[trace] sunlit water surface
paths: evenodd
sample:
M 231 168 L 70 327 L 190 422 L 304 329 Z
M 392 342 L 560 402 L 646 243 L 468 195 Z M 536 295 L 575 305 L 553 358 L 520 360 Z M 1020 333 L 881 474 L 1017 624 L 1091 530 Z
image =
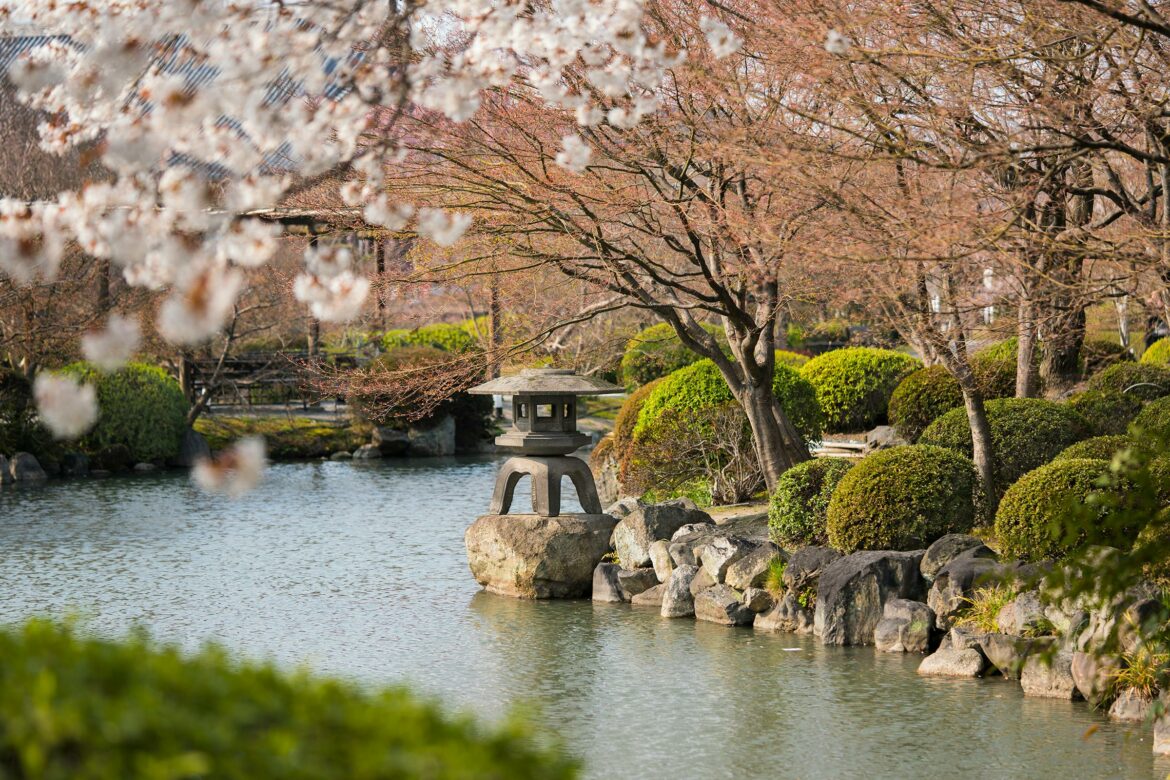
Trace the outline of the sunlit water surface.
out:
M 141 624 L 161 639 L 193 647 L 211 639 L 244 656 L 304 666 L 370 683 L 408 683 L 454 707 L 496 719 L 516 705 L 534 710 L 586 764 L 589 777 L 653 778 L 852 777 L 1110 778 L 1167 776 L 1170 766 L 1151 757 L 1148 727 L 1120 728 L 1081 704 L 1023 698 L 1017 685 L 1001 681 L 922 680 L 914 674 L 919 657 L 875 653 L 871 648 L 823 648 L 810 638 L 659 618 L 656 610 L 578 602 L 523 602 L 481 593 L 467 570 L 462 532 L 487 506 L 498 458 L 276 465 L 260 489 L 238 502 L 204 497 L 180 474 L 72 481 L 0 492 L 0 622 L 19 621 L 32 614 L 80 615 L 89 629 L 114 635 Z

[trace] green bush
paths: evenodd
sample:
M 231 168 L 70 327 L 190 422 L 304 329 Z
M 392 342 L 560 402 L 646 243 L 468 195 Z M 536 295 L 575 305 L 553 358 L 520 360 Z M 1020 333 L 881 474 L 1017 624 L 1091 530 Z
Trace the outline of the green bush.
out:
M 919 444 L 892 448 L 875 453 L 859 461 L 841 480 L 829 504 L 827 515 L 827 534 L 831 546 L 845 553 L 866 549 L 920 550 L 947 533 L 967 532 L 974 526 L 975 514 L 974 500 L 977 481 L 973 464 L 969 459 L 949 449 Z
M 1093 459 L 1110 461 L 1118 451 L 1131 447 L 1134 443 L 1132 439 L 1124 435 L 1103 435 L 1083 440 L 1072 445 L 1059 453 L 1053 460 L 1086 459 Z
M 801 375 L 812 383 L 824 416 L 826 429 L 831 432 L 842 432 L 866 430 L 885 421 L 890 396 L 903 378 L 921 366 L 920 361 L 908 355 L 888 350 L 864 347 L 834 350 L 815 357 L 801 368 Z
M 851 461 L 839 458 L 814 458 L 788 469 L 781 477 L 770 499 L 769 512 L 769 529 L 773 541 L 790 548 L 811 545 L 825 545 L 828 541 L 826 528 L 827 510 L 831 498 L 842 477 L 854 466 Z
M 1146 363 L 1125 362 L 1116 364 L 1091 377 L 1088 384 L 1089 389 L 1123 392 L 1144 400 L 1149 400 L 1170 395 L 1170 368 Z
M 971 368 L 977 382 L 986 400 L 998 398 L 1008 398 L 1015 396 L 1017 365 L 1015 358 L 1010 360 L 989 358 L 981 358 L 976 356 L 971 359 Z
M 979 360 L 1008 360 L 1015 362 L 1018 358 L 1018 337 L 1013 336 L 1007 339 L 982 347 L 974 353 L 973 358 Z
M 1073 505 L 1081 503 L 1095 490 L 1098 480 L 1108 469 L 1107 461 L 1083 458 L 1079 459 L 1061 459 L 1040 467 L 1024 475 L 1005 492 L 996 513 L 994 527 L 1001 554 L 1029 561 L 1062 558 L 1078 545 L 1078 539 L 1068 539 L 1066 523 Z
M 1163 366 L 1170 366 L 1170 338 L 1161 338 L 1149 346 L 1142 355 L 1141 359 L 1141 363 L 1150 365 Z
M 574 778 L 576 765 L 551 747 L 535 744 L 527 728 L 514 721 L 488 729 L 465 716 L 452 717 L 400 687 L 377 691 L 349 682 L 279 670 L 270 664 L 236 663 L 216 647 L 189 656 L 137 636 L 118 642 L 80 637 L 70 628 L 36 620 L 0 633 L 0 776 L 15 778 L 118 780 L 125 778 L 206 778 L 369 779 Z
M 899 435 L 911 443 L 915 442 L 928 425 L 945 412 L 963 405 L 963 398 L 958 381 L 944 366 L 934 365 L 914 371 L 901 381 L 891 396 L 888 408 L 888 419 Z
M 774 353 L 776 365 L 785 365 L 795 369 L 799 369 L 811 359 L 808 356 L 803 354 L 787 350 L 776 350 Z
M 613 443 L 613 451 L 619 465 L 618 476 L 623 483 L 627 478 L 634 439 L 634 433 L 642 407 L 653 391 L 664 380 L 656 379 L 642 386 L 627 396 L 616 416 L 612 435 Z
M 1101 339 L 1090 339 L 1083 342 L 1080 349 L 1079 360 L 1081 371 L 1084 376 L 1090 376 L 1118 363 L 1125 362 L 1132 362 L 1133 358 L 1129 351 L 1116 341 Z
M 1131 435 L 1147 439 L 1152 438 L 1162 441 L 1170 441 L 1170 396 L 1150 401 L 1133 420 L 1130 430 Z
M 81 449 L 93 455 L 121 444 L 127 448 L 132 459 L 137 462 L 147 462 L 176 456 L 186 427 L 187 401 L 177 381 L 159 366 L 133 363 L 115 372 L 102 372 L 87 363 L 76 363 L 63 368 L 62 372 L 94 386 L 97 394 L 99 413 L 97 425 L 78 442 Z
M 685 413 L 708 407 L 714 407 L 736 401 L 713 360 L 704 359 L 672 373 L 661 382 L 646 399 L 639 413 L 634 435 L 636 439 L 668 409 Z M 819 440 L 822 430 L 822 419 L 814 388 L 796 370 L 783 365 L 776 365 L 773 377 L 772 389 L 782 408 L 799 433 L 808 441 Z
M 459 353 L 471 351 L 477 347 L 478 341 L 465 327 L 443 323 L 424 325 L 416 330 L 400 329 L 388 331 L 382 336 L 382 346 L 387 351 L 406 346 L 420 346 L 429 347 L 449 353 Z
M 61 446 L 56 443 L 48 430 L 39 422 L 30 382 L 19 372 L 0 369 L 0 454 L 9 456 L 22 451 L 31 453 L 39 458 L 46 457 L 50 460 L 55 460 L 59 457 Z
M 1124 434 L 1129 424 L 1142 409 L 1142 401 L 1134 395 L 1112 390 L 1085 390 L 1068 398 L 1066 402 L 1069 408 L 1083 417 L 1089 425 L 1092 432 L 1099 436 Z
M 668 375 L 699 360 L 701 356 L 684 346 L 674 329 L 669 323 L 659 323 L 640 332 L 629 341 L 621 360 L 620 370 L 623 384 L 630 390 L 654 380 Z M 723 329 L 713 324 L 704 324 L 703 328 L 722 343 L 726 343 Z
M 1064 405 L 1041 399 L 1004 398 L 988 401 L 985 405 L 995 453 L 994 469 L 998 489 L 1000 493 L 1024 474 L 1049 461 L 1066 448 L 1088 435 L 1088 425 L 1083 418 Z M 972 451 L 970 427 L 965 409 L 959 408 L 946 413 L 928 426 L 919 439 L 919 443 L 945 447 L 971 457 Z

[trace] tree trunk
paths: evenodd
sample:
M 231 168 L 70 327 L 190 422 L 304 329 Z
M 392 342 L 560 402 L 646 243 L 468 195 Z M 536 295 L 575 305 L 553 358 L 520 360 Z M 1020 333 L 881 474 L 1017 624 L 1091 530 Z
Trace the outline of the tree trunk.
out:
M 808 449 L 799 433 L 784 413 L 773 393 L 770 381 L 766 386 L 749 383 L 745 385 L 740 402 L 747 416 L 752 432 L 755 451 L 768 491 L 772 492 L 775 488 L 779 478 L 786 470 L 810 457 Z
M 1017 333 L 1018 346 L 1017 351 L 1016 384 L 1015 397 L 1020 398 L 1029 398 L 1038 396 L 1038 377 L 1035 360 L 1035 353 L 1037 346 L 1037 331 L 1034 306 L 1029 293 L 1025 292 L 1019 301 Z
M 962 388 L 963 398 L 971 432 L 973 449 L 973 459 L 985 496 L 987 517 L 993 517 L 998 503 L 997 485 L 994 470 L 994 445 L 992 441 L 990 427 L 982 395 L 976 388 Z
M 1079 360 L 1085 334 L 1086 323 L 1085 308 L 1081 303 L 1069 301 L 1061 313 L 1053 318 L 1051 335 L 1046 343 L 1040 373 L 1049 388 L 1055 388 L 1077 380 L 1079 374 Z

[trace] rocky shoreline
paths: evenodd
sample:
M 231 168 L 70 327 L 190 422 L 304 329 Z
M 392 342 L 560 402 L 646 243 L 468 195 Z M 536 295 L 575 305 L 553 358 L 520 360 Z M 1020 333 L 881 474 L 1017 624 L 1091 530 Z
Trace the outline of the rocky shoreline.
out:
M 816 545 L 786 552 L 769 539 L 765 512 L 718 521 L 686 500 L 653 505 L 625 498 L 600 515 L 545 518 L 532 515 L 491 515 L 479 518 L 465 534 L 472 573 L 488 591 L 520 598 L 590 598 L 594 601 L 657 609 L 664 618 L 687 618 L 759 631 L 811 634 L 828 646 L 874 646 L 877 652 L 922 653 L 918 675 L 960 679 L 1001 675 L 1020 684 L 1025 696 L 1085 701 L 1117 721 L 1152 723 L 1154 754 L 1170 756 L 1170 715 L 1157 716 L 1156 701 L 1139 690 L 1116 686 L 1116 673 L 1141 645 L 1135 627 L 1164 610 L 1158 590 L 1150 584 L 1107 606 L 1046 602 L 1034 588 L 1037 566 L 1002 560 L 976 536 L 946 535 L 924 550 L 841 552 Z M 968 616 L 987 584 L 997 582 L 1004 599 L 979 623 Z M 1120 647 L 1104 652 L 1108 636 L 1120 625 Z

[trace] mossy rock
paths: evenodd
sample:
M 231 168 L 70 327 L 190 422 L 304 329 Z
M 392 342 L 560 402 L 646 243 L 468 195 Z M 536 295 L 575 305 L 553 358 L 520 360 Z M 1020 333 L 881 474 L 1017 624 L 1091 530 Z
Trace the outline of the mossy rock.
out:
M 828 543 L 826 526 L 828 506 L 838 484 L 854 465 L 851 461 L 839 458 L 815 458 L 796 465 L 783 473 L 769 501 L 769 529 L 772 540 L 788 549 L 812 545 L 824 545 Z
M 1088 388 L 1094 390 L 1109 390 L 1126 393 L 1143 400 L 1151 400 L 1170 395 L 1170 367 L 1145 363 L 1126 362 L 1113 365 L 1090 378 Z
M 828 506 L 827 533 L 830 544 L 845 554 L 860 550 L 920 550 L 947 533 L 967 533 L 975 524 L 975 493 L 977 481 L 974 466 L 969 458 L 946 448 L 917 444 L 880 451 L 860 460 L 840 481 Z
M 1085 419 L 1093 433 L 1099 436 L 1125 434 L 1129 424 L 1142 409 L 1142 401 L 1137 396 L 1110 389 L 1095 389 L 1082 392 L 1069 397 L 1066 402 L 1067 406 Z
M 812 383 L 825 420 L 825 430 L 832 432 L 850 432 L 866 430 L 885 421 L 890 398 L 899 383 L 909 374 L 921 367 L 921 362 L 913 357 L 896 351 L 864 347 L 834 350 L 815 357 L 801 368 L 801 375 Z
M 963 405 L 963 397 L 958 381 L 944 366 L 935 365 L 920 369 L 910 374 L 901 381 L 891 396 L 888 408 L 888 420 L 901 437 L 912 443 L 916 441 L 929 424 L 946 412 Z
M 1077 506 L 1083 504 L 1087 496 L 1096 491 L 1098 481 L 1108 469 L 1108 462 L 1100 459 L 1076 458 L 1056 460 L 1027 473 L 1006 491 L 999 505 L 994 522 L 995 535 L 1002 556 L 1031 561 L 1062 559 L 1083 543 L 1083 537 L 1072 537 L 1069 520 Z
M 1089 424 L 1074 411 L 1061 404 L 1041 399 L 1004 398 L 987 401 L 985 405 L 995 454 L 994 468 L 998 491 L 1002 492 L 1024 474 L 1050 461 L 1063 450 L 1089 435 Z M 972 441 L 966 409 L 959 408 L 946 413 L 928 426 L 919 439 L 919 443 L 945 447 L 972 457 Z
M 1111 461 L 1117 452 L 1134 446 L 1133 440 L 1125 435 L 1106 435 L 1086 439 L 1071 445 L 1056 456 L 1053 460 L 1086 459 L 1093 459 Z
M 1149 346 L 1142 355 L 1141 360 L 1142 364 L 1152 365 L 1170 368 L 1170 338 L 1161 338 Z
M 630 391 L 653 380 L 667 376 L 675 371 L 698 361 L 703 357 L 684 345 L 671 324 L 659 323 L 642 331 L 629 340 L 621 360 L 620 373 L 623 383 Z M 722 327 L 709 323 L 701 326 L 723 345 L 727 342 Z

